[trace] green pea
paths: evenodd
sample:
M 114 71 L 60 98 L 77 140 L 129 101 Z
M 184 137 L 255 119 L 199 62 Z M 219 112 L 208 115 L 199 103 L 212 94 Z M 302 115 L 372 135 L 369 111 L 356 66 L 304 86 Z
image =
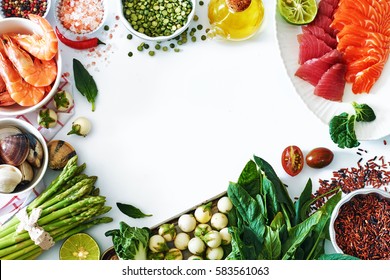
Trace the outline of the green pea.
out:
M 155 51 L 149 51 L 149 55 L 152 56 L 156 55 L 155 54 Z
M 133 56 L 133 54 L 130 50 L 130 52 L 128 52 L 128 56 L 131 57 Z
M 128 40 L 131 40 L 133 38 L 132 34 L 128 34 L 127 37 Z

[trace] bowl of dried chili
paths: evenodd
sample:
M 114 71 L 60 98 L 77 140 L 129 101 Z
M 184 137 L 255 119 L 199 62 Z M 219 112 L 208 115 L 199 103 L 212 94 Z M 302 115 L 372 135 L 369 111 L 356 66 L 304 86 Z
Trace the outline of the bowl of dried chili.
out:
M 353 191 L 344 196 L 336 206 L 331 216 L 329 232 L 332 244 L 336 252 L 353 256 L 365 260 L 379 260 L 390 259 L 390 193 L 384 190 L 367 186 L 367 187 Z

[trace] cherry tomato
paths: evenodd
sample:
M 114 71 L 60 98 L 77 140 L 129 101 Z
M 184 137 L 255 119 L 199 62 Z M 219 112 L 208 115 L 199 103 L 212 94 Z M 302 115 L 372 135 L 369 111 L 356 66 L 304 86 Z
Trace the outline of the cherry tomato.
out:
M 328 165 L 332 162 L 334 155 L 332 151 L 328 149 L 323 147 L 319 147 L 312 150 L 307 154 L 306 158 L 306 162 L 309 167 L 316 168 L 322 168 Z
M 303 154 L 300 148 L 296 146 L 292 145 L 285 148 L 282 154 L 281 161 L 283 169 L 291 176 L 295 176 L 299 174 L 302 170 L 304 165 L 304 159 Z

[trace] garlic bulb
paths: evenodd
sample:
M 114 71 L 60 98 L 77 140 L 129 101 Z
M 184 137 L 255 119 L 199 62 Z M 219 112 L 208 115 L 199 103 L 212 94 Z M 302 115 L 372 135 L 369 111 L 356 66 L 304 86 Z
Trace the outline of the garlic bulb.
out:
M 15 167 L 11 165 L 3 164 L 1 165 L 0 166 L 0 192 L 5 193 L 11 193 L 22 180 L 22 174 L 20 170 L 16 167 Z

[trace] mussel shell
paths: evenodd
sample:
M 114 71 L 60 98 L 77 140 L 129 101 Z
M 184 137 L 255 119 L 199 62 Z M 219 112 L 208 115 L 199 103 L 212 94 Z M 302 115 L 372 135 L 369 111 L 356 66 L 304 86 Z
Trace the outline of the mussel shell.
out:
M 22 133 L 8 136 L 0 140 L 0 156 L 3 162 L 10 165 L 17 166 L 21 165 L 26 159 L 28 155 L 30 146 L 29 145 L 29 141 L 25 134 Z
M 42 163 L 43 155 L 43 149 L 42 145 L 38 139 L 32 134 L 30 133 L 26 133 L 26 135 L 29 140 L 30 150 L 29 148 L 29 153 L 26 160 L 34 167 L 36 168 L 40 168 Z
M 49 160 L 48 164 L 49 168 L 53 169 L 54 170 L 60 170 L 65 167 L 66 164 L 69 160 L 70 159 L 76 155 L 76 152 L 74 148 L 69 143 L 62 140 L 53 140 L 48 143 L 48 148 Z

